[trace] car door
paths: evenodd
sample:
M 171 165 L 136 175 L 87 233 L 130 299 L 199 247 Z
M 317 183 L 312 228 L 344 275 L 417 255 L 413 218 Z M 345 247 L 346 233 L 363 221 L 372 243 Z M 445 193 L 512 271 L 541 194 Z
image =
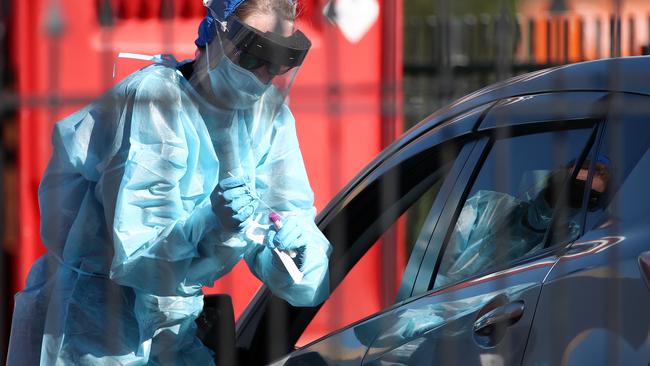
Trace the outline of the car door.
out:
M 612 98 L 611 107 L 601 139 L 591 175 L 589 197 L 585 202 L 587 210 L 583 237 L 576 241 L 552 269 L 543 285 L 524 364 L 531 365 L 646 365 L 650 359 L 650 232 L 647 227 L 650 220 L 650 195 L 648 189 L 650 166 L 650 97 L 630 94 L 615 94 Z
M 480 117 L 489 106 L 485 105 L 450 118 L 406 143 L 398 142 L 402 147 L 396 150 L 387 150 L 390 154 L 381 156 L 331 203 L 320 217 L 319 226 L 334 248 L 330 261 L 330 285 L 332 294 L 320 308 L 295 308 L 265 291 L 259 292 L 238 323 L 237 342 L 239 364 L 264 364 L 286 355 L 296 348 L 300 348 L 278 364 L 359 364 L 370 342 L 354 340 L 354 328 L 358 321 L 393 305 L 399 288 L 410 295 L 416 276 L 431 235 L 448 195 L 477 141 L 467 141 L 466 136 L 472 133 Z M 379 258 L 381 267 L 377 278 L 363 277 L 369 281 L 358 285 L 358 271 L 374 264 Z M 406 254 L 403 266 L 397 266 L 400 251 Z M 348 283 L 357 284 L 351 288 Z M 377 251 L 384 251 L 378 256 Z
M 373 340 L 362 364 L 373 365 L 396 364 L 411 365 L 456 364 L 521 364 L 543 280 L 569 242 L 574 241 L 585 211 L 574 207 L 571 195 L 582 195 L 571 188 L 593 152 L 592 147 L 601 128 L 603 93 L 554 93 L 503 100 L 490 110 L 481 124 L 476 136 L 485 148 L 474 150 L 449 197 L 434 231 L 414 285 L 413 292 L 425 294 L 357 327 L 356 332 Z M 556 107 L 567 103 L 578 106 L 564 111 Z

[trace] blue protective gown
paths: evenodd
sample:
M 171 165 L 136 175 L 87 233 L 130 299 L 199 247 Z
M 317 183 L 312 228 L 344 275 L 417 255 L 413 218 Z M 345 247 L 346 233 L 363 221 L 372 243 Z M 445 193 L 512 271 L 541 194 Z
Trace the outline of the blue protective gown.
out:
M 314 224 L 313 194 L 310 188 L 296 137 L 294 119 L 285 104 L 273 119 L 251 118 L 250 111 L 237 111 L 230 138 L 238 143 L 241 166 L 258 196 L 277 212 L 304 218 L 303 228 L 309 240 L 301 270 L 305 277 L 299 285 L 273 259 L 269 248 L 249 242 L 242 233 L 222 230 L 212 210 L 209 197 L 219 181 L 219 161 L 214 144 L 220 140 L 212 119 L 220 113 L 205 116 L 208 108 L 176 68 L 154 64 L 131 75 L 97 101 L 56 124 L 53 135 L 54 152 L 39 189 L 42 239 L 49 251 L 32 266 L 24 291 L 16 295 L 8 363 L 17 365 L 100 364 L 149 365 L 164 364 L 196 365 L 213 364 L 212 355 L 195 336 L 195 320 L 203 306 L 202 287 L 211 285 L 244 257 L 251 271 L 276 294 L 296 306 L 313 306 L 323 301 L 328 294 L 328 257 L 331 250 L 329 243 Z M 261 206 L 258 211 L 268 213 L 268 206 Z

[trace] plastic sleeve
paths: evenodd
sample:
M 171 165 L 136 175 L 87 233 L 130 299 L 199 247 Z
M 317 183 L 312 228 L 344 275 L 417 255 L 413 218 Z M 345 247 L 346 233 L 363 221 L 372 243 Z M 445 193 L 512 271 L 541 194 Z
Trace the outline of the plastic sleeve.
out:
M 113 242 L 115 251 L 110 274 L 111 278 L 118 283 L 158 295 L 174 294 L 184 279 L 192 260 L 196 255 L 197 244 L 207 232 L 219 225 L 209 203 L 209 198 L 190 210 L 186 209 L 183 203 L 179 186 L 179 181 L 187 171 L 188 148 L 185 136 L 187 124 L 183 124 L 181 100 L 179 90 L 152 76 L 143 80 L 134 95 L 130 123 L 128 152 L 123 166 L 115 166 L 104 173 L 113 176 L 103 180 L 108 183 L 104 190 L 105 207 L 113 196 L 115 204 L 113 212 L 108 208 L 106 215 L 111 222 Z

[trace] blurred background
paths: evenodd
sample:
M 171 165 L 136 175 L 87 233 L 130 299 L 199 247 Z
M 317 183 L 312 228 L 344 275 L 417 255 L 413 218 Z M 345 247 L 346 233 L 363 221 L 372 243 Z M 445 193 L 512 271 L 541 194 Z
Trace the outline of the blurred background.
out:
M 410 127 L 444 105 L 483 86 L 520 74 L 557 65 L 602 58 L 650 53 L 650 1 L 644 0 L 425 0 L 302 0 L 299 26 L 314 43 L 288 100 L 296 116 L 300 143 L 319 210 L 378 153 Z M 129 74 L 148 62 L 116 58 L 120 51 L 147 54 L 173 53 L 178 59 L 193 58 L 196 29 L 204 13 L 201 0 L 0 0 L 0 157 L 1 185 L 0 236 L 3 242 L 0 263 L 0 363 L 5 361 L 14 293 L 22 289 L 31 264 L 44 252 L 39 236 L 38 185 L 50 155 L 50 134 L 54 122 L 87 104 Z M 324 309 L 323 322 L 314 321 L 311 335 L 300 344 L 381 309 L 395 292 L 384 284 L 400 281 L 381 269 L 386 260 L 379 251 L 372 251 L 362 258 L 361 270 L 350 275 L 336 293 L 342 303 L 353 296 L 358 284 L 364 283 L 369 290 L 354 310 Z M 232 294 L 237 317 L 260 285 L 242 264 L 206 292 L 224 292 Z M 402 268 L 406 255 L 399 251 L 389 259 Z M 337 317 L 327 316 L 327 312 L 337 312 Z

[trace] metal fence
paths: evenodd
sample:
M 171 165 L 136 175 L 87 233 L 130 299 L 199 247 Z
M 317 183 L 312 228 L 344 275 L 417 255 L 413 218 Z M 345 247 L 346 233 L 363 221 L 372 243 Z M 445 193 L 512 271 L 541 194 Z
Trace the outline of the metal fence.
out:
M 569 63 L 612 57 L 650 54 L 650 14 L 640 13 L 623 18 L 615 15 L 597 14 L 590 16 L 581 16 L 570 13 L 548 14 L 529 16 L 508 13 L 455 16 L 428 15 L 407 17 L 404 22 L 404 87 L 405 117 L 408 124 L 415 123 L 428 114 L 449 102 L 477 89 L 515 75 Z
M 647 43 L 650 38 L 650 14 L 644 23 L 637 18 L 622 19 L 614 16 L 590 18 L 558 14 L 541 17 L 527 17 L 504 13 L 460 16 L 441 16 L 431 15 L 404 18 L 403 73 L 404 119 L 408 128 L 426 116 L 461 96 L 514 75 L 569 63 L 613 56 L 649 54 L 650 50 Z M 156 18 L 199 18 L 203 11 L 198 0 L 182 0 L 173 7 L 166 7 L 170 0 L 151 3 L 122 1 L 96 1 L 98 24 L 108 27 L 116 21 Z M 0 183 L 0 202 L 5 202 L 4 211 L 0 211 L 0 236 L 7 246 L 9 235 L 7 228 L 19 225 L 9 220 L 16 208 L 11 197 L 14 191 L 16 151 L 17 147 L 11 138 L 15 133 L 15 103 L 0 102 L 0 114 L 2 145 L 0 152 L 0 170 L 4 178 Z M 11 300 L 3 295 L 11 291 L 9 278 L 11 257 L 4 246 L 0 258 L 0 328 L 0 362 L 4 362 L 11 312 Z M 422 193 L 423 200 L 413 204 L 415 213 L 387 230 L 382 242 L 389 244 L 399 242 L 398 236 L 404 234 L 402 225 L 417 221 L 419 230 L 433 204 L 433 199 L 441 188 L 437 182 L 431 186 L 433 192 Z M 0 95 L 16 98 L 12 91 L 12 75 L 8 73 L 7 16 L 8 0 L 0 1 Z M 390 306 L 399 285 L 400 268 L 395 267 L 395 251 L 383 246 L 381 254 L 382 268 L 389 268 L 381 284 L 382 307 Z M 508 145 L 497 152 L 494 179 L 497 187 L 509 185 Z M 394 176 L 386 179 L 381 193 L 371 197 L 388 202 L 396 200 L 395 187 L 403 176 Z M 568 149 L 568 139 L 559 132 L 554 151 L 560 155 Z M 397 92 L 395 85 L 383 85 L 382 99 L 391 99 Z M 419 233 L 406 228 L 406 235 L 411 249 Z M 453 148 L 438 155 L 452 159 L 457 153 Z M 394 105 L 385 106 L 392 121 L 396 109 Z M 389 137 L 382 136 L 382 147 L 390 143 L 395 131 Z M 648 39 L 637 36 L 641 27 L 647 30 Z M 453 167 L 441 164 L 440 170 L 446 174 Z M 332 113 L 332 119 L 338 128 L 338 113 Z M 355 306 L 350 303 L 339 303 L 341 309 Z M 286 313 L 280 311 L 279 322 L 285 321 Z M 266 339 L 273 343 L 275 334 L 269 333 Z M 580 157 L 586 161 L 590 151 L 585 151 Z M 340 131 L 336 129 L 334 139 L 339 138 Z M 338 319 L 328 319 L 334 324 L 338 324 Z M 278 340 L 279 348 L 283 350 L 282 340 Z M 335 68 L 331 73 L 340 73 Z M 345 300 L 354 300 L 354 295 Z M 343 236 L 347 233 L 334 232 Z

